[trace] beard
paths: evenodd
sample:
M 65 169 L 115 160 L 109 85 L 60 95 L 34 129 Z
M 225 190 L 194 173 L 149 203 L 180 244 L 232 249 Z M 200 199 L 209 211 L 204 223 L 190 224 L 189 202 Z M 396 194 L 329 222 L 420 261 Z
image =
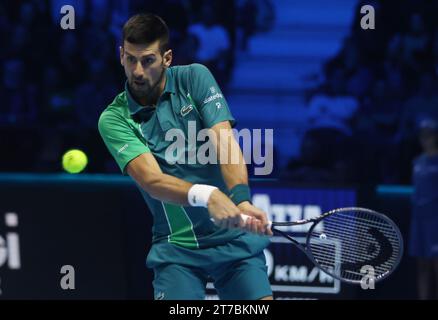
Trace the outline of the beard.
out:
M 142 98 L 146 97 L 151 94 L 152 85 L 145 80 L 142 80 L 132 79 L 130 80 L 129 81 L 129 85 L 132 92 L 134 94 L 138 97 L 142 97 Z
M 155 103 L 158 98 L 160 88 L 159 84 L 161 83 L 165 69 L 162 69 L 160 77 L 156 81 L 156 82 L 151 84 L 147 80 L 143 79 L 138 79 L 132 78 L 128 80 L 129 85 L 131 93 L 137 100 L 141 100 L 146 99 L 150 103 Z

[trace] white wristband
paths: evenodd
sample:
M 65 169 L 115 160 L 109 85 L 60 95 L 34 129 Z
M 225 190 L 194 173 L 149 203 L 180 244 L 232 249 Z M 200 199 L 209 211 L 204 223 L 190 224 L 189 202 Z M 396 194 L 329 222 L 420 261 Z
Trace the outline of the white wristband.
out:
M 207 205 L 209 198 L 211 194 L 214 190 L 218 189 L 217 187 L 208 185 L 200 184 L 195 184 L 189 189 L 188 194 L 188 201 L 191 206 L 198 207 L 207 207 Z

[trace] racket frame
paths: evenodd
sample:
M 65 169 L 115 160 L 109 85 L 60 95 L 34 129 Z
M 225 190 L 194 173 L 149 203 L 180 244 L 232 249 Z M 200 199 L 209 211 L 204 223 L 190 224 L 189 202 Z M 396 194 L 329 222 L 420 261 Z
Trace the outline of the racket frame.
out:
M 340 276 L 328 271 L 318 263 L 312 253 L 310 245 L 312 232 L 316 225 L 322 220 L 334 214 L 347 211 L 361 211 L 376 215 L 390 224 L 396 232 L 398 239 L 400 239 L 399 244 L 399 253 L 395 262 L 392 266 L 392 268 L 382 275 L 375 278 L 374 281 L 376 283 L 386 278 L 396 270 L 402 258 L 404 251 L 404 247 L 403 238 L 399 229 L 395 223 L 390 218 L 383 214 L 370 209 L 358 207 L 347 207 L 343 208 L 340 208 L 329 211 L 319 216 L 312 218 L 303 220 L 299 220 L 291 222 L 272 222 L 271 226 L 271 230 L 281 235 L 290 241 L 303 252 L 304 252 L 309 259 L 314 263 L 314 265 L 327 274 L 336 279 L 346 283 L 355 284 L 360 284 L 361 281 L 345 279 Z M 303 224 L 313 223 L 306 235 L 306 240 L 305 245 L 301 244 L 285 231 L 282 231 L 274 227 L 303 225 Z

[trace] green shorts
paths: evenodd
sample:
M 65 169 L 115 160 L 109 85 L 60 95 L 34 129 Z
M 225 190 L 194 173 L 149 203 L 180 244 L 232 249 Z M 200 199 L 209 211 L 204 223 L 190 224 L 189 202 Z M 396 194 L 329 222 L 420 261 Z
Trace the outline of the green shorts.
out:
M 268 277 L 266 262 L 263 250 L 269 243 L 270 238 L 246 233 L 223 245 L 204 249 L 188 249 L 169 243 L 158 243 L 153 245 L 147 259 L 147 266 L 154 270 L 154 279 L 153 283 L 155 299 L 178 300 L 200 300 L 205 299 L 206 283 L 212 281 L 217 291 L 219 298 L 225 300 L 256 300 L 268 296 L 273 296 Z

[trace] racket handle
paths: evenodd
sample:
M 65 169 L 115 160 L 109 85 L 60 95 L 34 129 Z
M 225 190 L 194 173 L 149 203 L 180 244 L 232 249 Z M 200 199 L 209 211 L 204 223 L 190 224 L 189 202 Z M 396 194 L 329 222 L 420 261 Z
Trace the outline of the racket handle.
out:
M 247 215 L 242 213 L 241 216 L 241 217 L 245 224 L 246 224 L 247 220 L 251 217 Z M 272 221 L 268 220 L 268 224 L 267 227 L 270 228 L 272 227 Z

